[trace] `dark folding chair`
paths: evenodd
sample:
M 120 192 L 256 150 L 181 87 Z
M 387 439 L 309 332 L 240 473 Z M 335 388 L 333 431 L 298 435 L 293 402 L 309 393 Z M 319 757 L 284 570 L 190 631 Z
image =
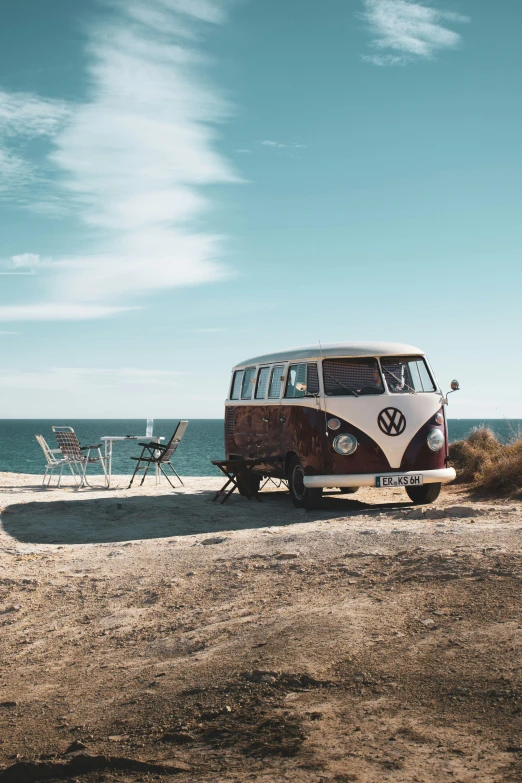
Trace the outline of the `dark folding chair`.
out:
M 170 485 L 175 488 L 165 470 L 163 466 L 168 465 L 180 482 L 182 486 L 184 485 L 180 477 L 171 462 L 171 458 L 178 447 L 188 425 L 188 421 L 180 421 L 173 435 L 168 443 L 164 445 L 157 442 L 139 443 L 143 448 L 141 455 L 138 457 L 131 457 L 131 459 L 136 460 L 137 464 L 129 484 L 129 489 L 132 485 L 135 477 L 139 470 L 144 470 L 144 474 L 140 484 L 142 486 L 151 465 L 160 470 L 167 479 Z

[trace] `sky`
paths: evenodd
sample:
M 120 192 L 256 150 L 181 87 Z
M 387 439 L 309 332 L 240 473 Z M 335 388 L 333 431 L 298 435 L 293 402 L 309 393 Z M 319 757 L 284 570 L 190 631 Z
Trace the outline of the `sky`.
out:
M 0 418 L 221 418 L 232 366 L 250 356 L 307 344 L 369 340 L 408 342 L 427 352 L 443 389 L 456 377 L 462 390 L 450 397 L 450 418 L 522 418 L 521 319 L 522 181 L 521 6 L 513 0 L 445 0 L 421 3 L 402 0 L 167 0 L 2 0 L 0 15 Z

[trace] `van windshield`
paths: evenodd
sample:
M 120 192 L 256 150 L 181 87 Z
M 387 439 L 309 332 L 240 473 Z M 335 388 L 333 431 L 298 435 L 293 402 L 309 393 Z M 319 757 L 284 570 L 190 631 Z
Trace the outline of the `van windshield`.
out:
M 329 396 L 356 396 L 384 394 L 384 387 L 377 360 L 372 358 L 340 358 L 338 359 L 324 359 L 323 364 L 323 374 L 325 394 Z
M 423 357 L 409 357 L 387 357 L 381 359 L 381 365 L 388 388 L 391 393 L 412 393 L 435 392 L 436 387 Z

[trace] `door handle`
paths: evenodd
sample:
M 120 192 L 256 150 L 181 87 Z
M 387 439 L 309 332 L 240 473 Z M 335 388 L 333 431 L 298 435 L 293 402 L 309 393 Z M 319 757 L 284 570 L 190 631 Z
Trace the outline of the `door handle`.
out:
M 263 421 L 266 422 L 270 421 L 269 420 L 267 417 L 263 417 Z
M 286 422 L 286 418 L 285 416 L 281 416 L 280 419 L 281 422 Z

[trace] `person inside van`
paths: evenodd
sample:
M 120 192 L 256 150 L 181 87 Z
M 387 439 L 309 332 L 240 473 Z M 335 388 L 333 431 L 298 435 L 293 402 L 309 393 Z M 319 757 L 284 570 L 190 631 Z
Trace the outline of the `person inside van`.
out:
M 341 358 L 337 359 L 325 359 L 323 363 L 323 370 L 326 396 L 344 396 L 349 393 L 355 396 L 375 394 L 384 394 L 384 389 L 377 360 L 373 358 Z

